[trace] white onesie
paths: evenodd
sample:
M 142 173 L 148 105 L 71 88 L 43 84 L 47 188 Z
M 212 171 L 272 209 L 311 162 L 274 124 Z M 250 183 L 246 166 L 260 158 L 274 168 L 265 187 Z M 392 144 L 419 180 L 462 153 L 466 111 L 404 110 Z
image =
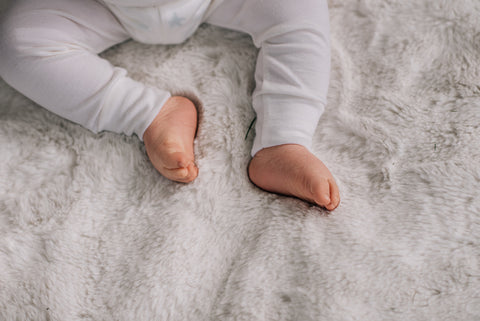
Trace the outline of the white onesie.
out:
M 166 90 L 146 86 L 129 78 L 125 70 L 114 66 L 98 56 L 100 52 L 131 37 L 140 42 L 154 44 L 178 44 L 190 37 L 200 24 L 204 22 L 250 34 L 256 46 L 260 48 L 255 73 L 256 87 L 253 97 L 253 105 L 257 114 L 256 135 L 251 155 L 263 148 L 283 144 L 301 144 L 309 149 L 316 126 L 325 106 L 329 79 L 330 53 L 328 10 L 326 0 L 86 0 L 17 0 L 2 21 L 0 33 L 0 75 L 7 83 L 44 107 L 95 132 L 107 130 L 130 135 L 134 133 L 142 140 L 144 132 L 170 95 Z
M 207 10 L 213 8 L 211 0 L 186 0 L 168 1 L 150 0 L 144 1 L 122 0 L 102 0 L 119 20 L 128 33 L 136 40 L 140 42 L 152 44 L 178 44 L 183 42 L 190 37 L 204 20 Z M 219 4 L 220 0 L 215 1 Z

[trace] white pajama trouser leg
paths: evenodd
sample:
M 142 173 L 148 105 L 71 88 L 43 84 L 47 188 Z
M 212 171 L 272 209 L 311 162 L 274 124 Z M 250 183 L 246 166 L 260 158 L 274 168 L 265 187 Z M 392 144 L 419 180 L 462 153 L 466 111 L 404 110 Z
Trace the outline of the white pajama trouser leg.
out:
M 0 35 L 0 76 L 13 87 L 42 106 L 95 132 L 106 130 L 130 135 L 136 133 L 141 140 L 146 129 L 170 95 L 167 91 L 146 86 L 127 77 L 124 69 L 114 67 L 96 54 L 130 37 L 109 10 L 94 0 L 16 0 L 16 4 L 2 23 Z M 207 23 L 249 33 L 260 50 L 255 73 L 256 87 L 253 97 L 253 105 L 257 115 L 256 134 L 252 155 L 263 148 L 283 144 L 299 144 L 310 148 L 314 132 L 325 105 L 329 79 L 330 55 L 328 10 L 326 0 L 224 0 L 206 19 Z
M 15 4 L 2 21 L 0 32 L 0 75 L 5 81 L 38 104 L 63 117 L 80 124 L 94 132 L 106 130 L 129 135 L 136 133 L 141 140 L 145 130 L 170 96 L 168 92 L 146 86 L 127 77 L 124 69 L 112 66 L 109 62 L 101 58 L 97 54 L 114 45 L 127 40 L 129 36 L 109 10 L 94 0 L 15 0 Z
M 260 48 L 255 73 L 256 87 L 253 97 L 253 106 L 257 114 L 256 133 L 252 155 L 264 148 L 284 144 L 300 144 L 310 149 L 315 129 L 325 106 L 329 80 L 330 66 L 330 49 L 328 8 L 326 0 L 224 0 L 216 10 L 207 18 L 206 22 L 223 27 L 245 32 L 251 35 L 256 46 Z

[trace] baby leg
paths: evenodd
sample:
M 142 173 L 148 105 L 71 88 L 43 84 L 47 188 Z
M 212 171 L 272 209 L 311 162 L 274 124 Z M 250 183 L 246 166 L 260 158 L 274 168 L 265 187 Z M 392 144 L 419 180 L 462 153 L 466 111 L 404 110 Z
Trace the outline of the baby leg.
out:
M 209 17 L 207 22 L 220 26 L 249 33 L 252 37 L 255 44 L 260 49 L 257 61 L 255 78 L 256 88 L 253 97 L 253 106 L 257 114 L 256 135 L 252 152 L 253 158 L 249 166 L 249 174 L 252 181 L 258 186 L 268 191 L 294 196 L 333 210 L 338 206 L 340 198 L 337 185 L 332 175 L 322 162 L 310 152 L 311 141 L 317 124 L 325 105 L 329 79 L 330 59 L 329 28 L 328 9 L 326 0 L 300 0 L 296 1 L 284 0 L 233 0 L 222 2 Z
M 136 133 L 141 140 L 149 127 L 150 129 L 146 145 L 147 151 L 155 167 L 168 178 L 181 181 L 188 181 L 196 177 L 196 169 L 193 165 L 193 144 L 194 133 L 190 128 L 193 122 L 196 127 L 196 110 L 192 103 L 186 99 L 171 98 L 168 92 L 155 88 L 146 86 L 127 77 L 125 69 L 112 66 L 108 61 L 99 57 L 99 53 L 112 46 L 128 39 L 128 35 L 110 11 L 98 2 L 93 0 L 16 0 L 1 23 L 0 34 L 0 76 L 13 87 L 40 105 L 61 116 L 77 123 L 95 132 L 106 130 L 129 135 Z M 160 115 L 171 114 L 172 105 L 182 109 L 178 115 L 184 115 L 186 110 L 189 117 L 186 133 L 178 138 L 164 133 L 170 130 L 173 116 L 168 117 L 168 124 L 162 121 L 165 117 Z M 186 171 L 177 169 L 187 163 Z M 163 110 L 162 106 L 168 103 L 169 108 Z

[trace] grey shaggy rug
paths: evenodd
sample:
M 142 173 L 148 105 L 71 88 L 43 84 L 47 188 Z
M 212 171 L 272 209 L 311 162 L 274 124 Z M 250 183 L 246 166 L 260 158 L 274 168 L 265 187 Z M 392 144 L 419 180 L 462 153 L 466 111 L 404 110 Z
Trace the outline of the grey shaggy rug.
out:
M 247 35 L 203 25 L 189 41 L 179 46 L 151 46 L 129 41 L 102 54 L 114 64 L 125 67 L 135 79 L 175 91 L 190 91 L 199 97 L 204 105 L 195 150 L 201 174 L 193 184 L 178 184 L 162 178 L 149 163 L 140 139 L 109 133 L 94 134 L 43 109 L 0 82 L 0 320 L 451 320 L 480 320 L 480 2 L 476 0 L 330 0 L 333 63 L 328 105 L 316 132 L 313 150 L 333 172 L 341 190 L 342 204 L 332 213 L 292 198 L 266 193 L 250 184 L 246 171 L 253 134 L 245 135 L 254 115 L 250 106 L 256 50 Z

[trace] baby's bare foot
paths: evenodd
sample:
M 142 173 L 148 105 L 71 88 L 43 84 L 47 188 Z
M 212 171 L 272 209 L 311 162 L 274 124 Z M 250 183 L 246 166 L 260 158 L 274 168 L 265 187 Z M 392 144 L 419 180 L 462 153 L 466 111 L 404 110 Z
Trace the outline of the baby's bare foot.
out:
M 258 152 L 251 161 L 248 168 L 249 176 L 253 183 L 264 190 L 276 193 L 293 196 L 318 205 L 324 207 L 329 210 L 334 210 L 339 204 L 340 200 L 339 191 L 333 176 L 324 164 L 304 147 L 300 145 L 290 144 L 286 144 L 263 149 Z
M 173 96 L 167 101 L 146 131 L 143 137 L 147 153 L 153 165 L 162 175 L 171 180 L 185 183 L 193 181 L 198 176 L 198 169 L 195 164 L 194 160 L 193 143 L 197 126 L 197 113 L 196 108 L 192 101 L 184 97 L 178 96 Z

